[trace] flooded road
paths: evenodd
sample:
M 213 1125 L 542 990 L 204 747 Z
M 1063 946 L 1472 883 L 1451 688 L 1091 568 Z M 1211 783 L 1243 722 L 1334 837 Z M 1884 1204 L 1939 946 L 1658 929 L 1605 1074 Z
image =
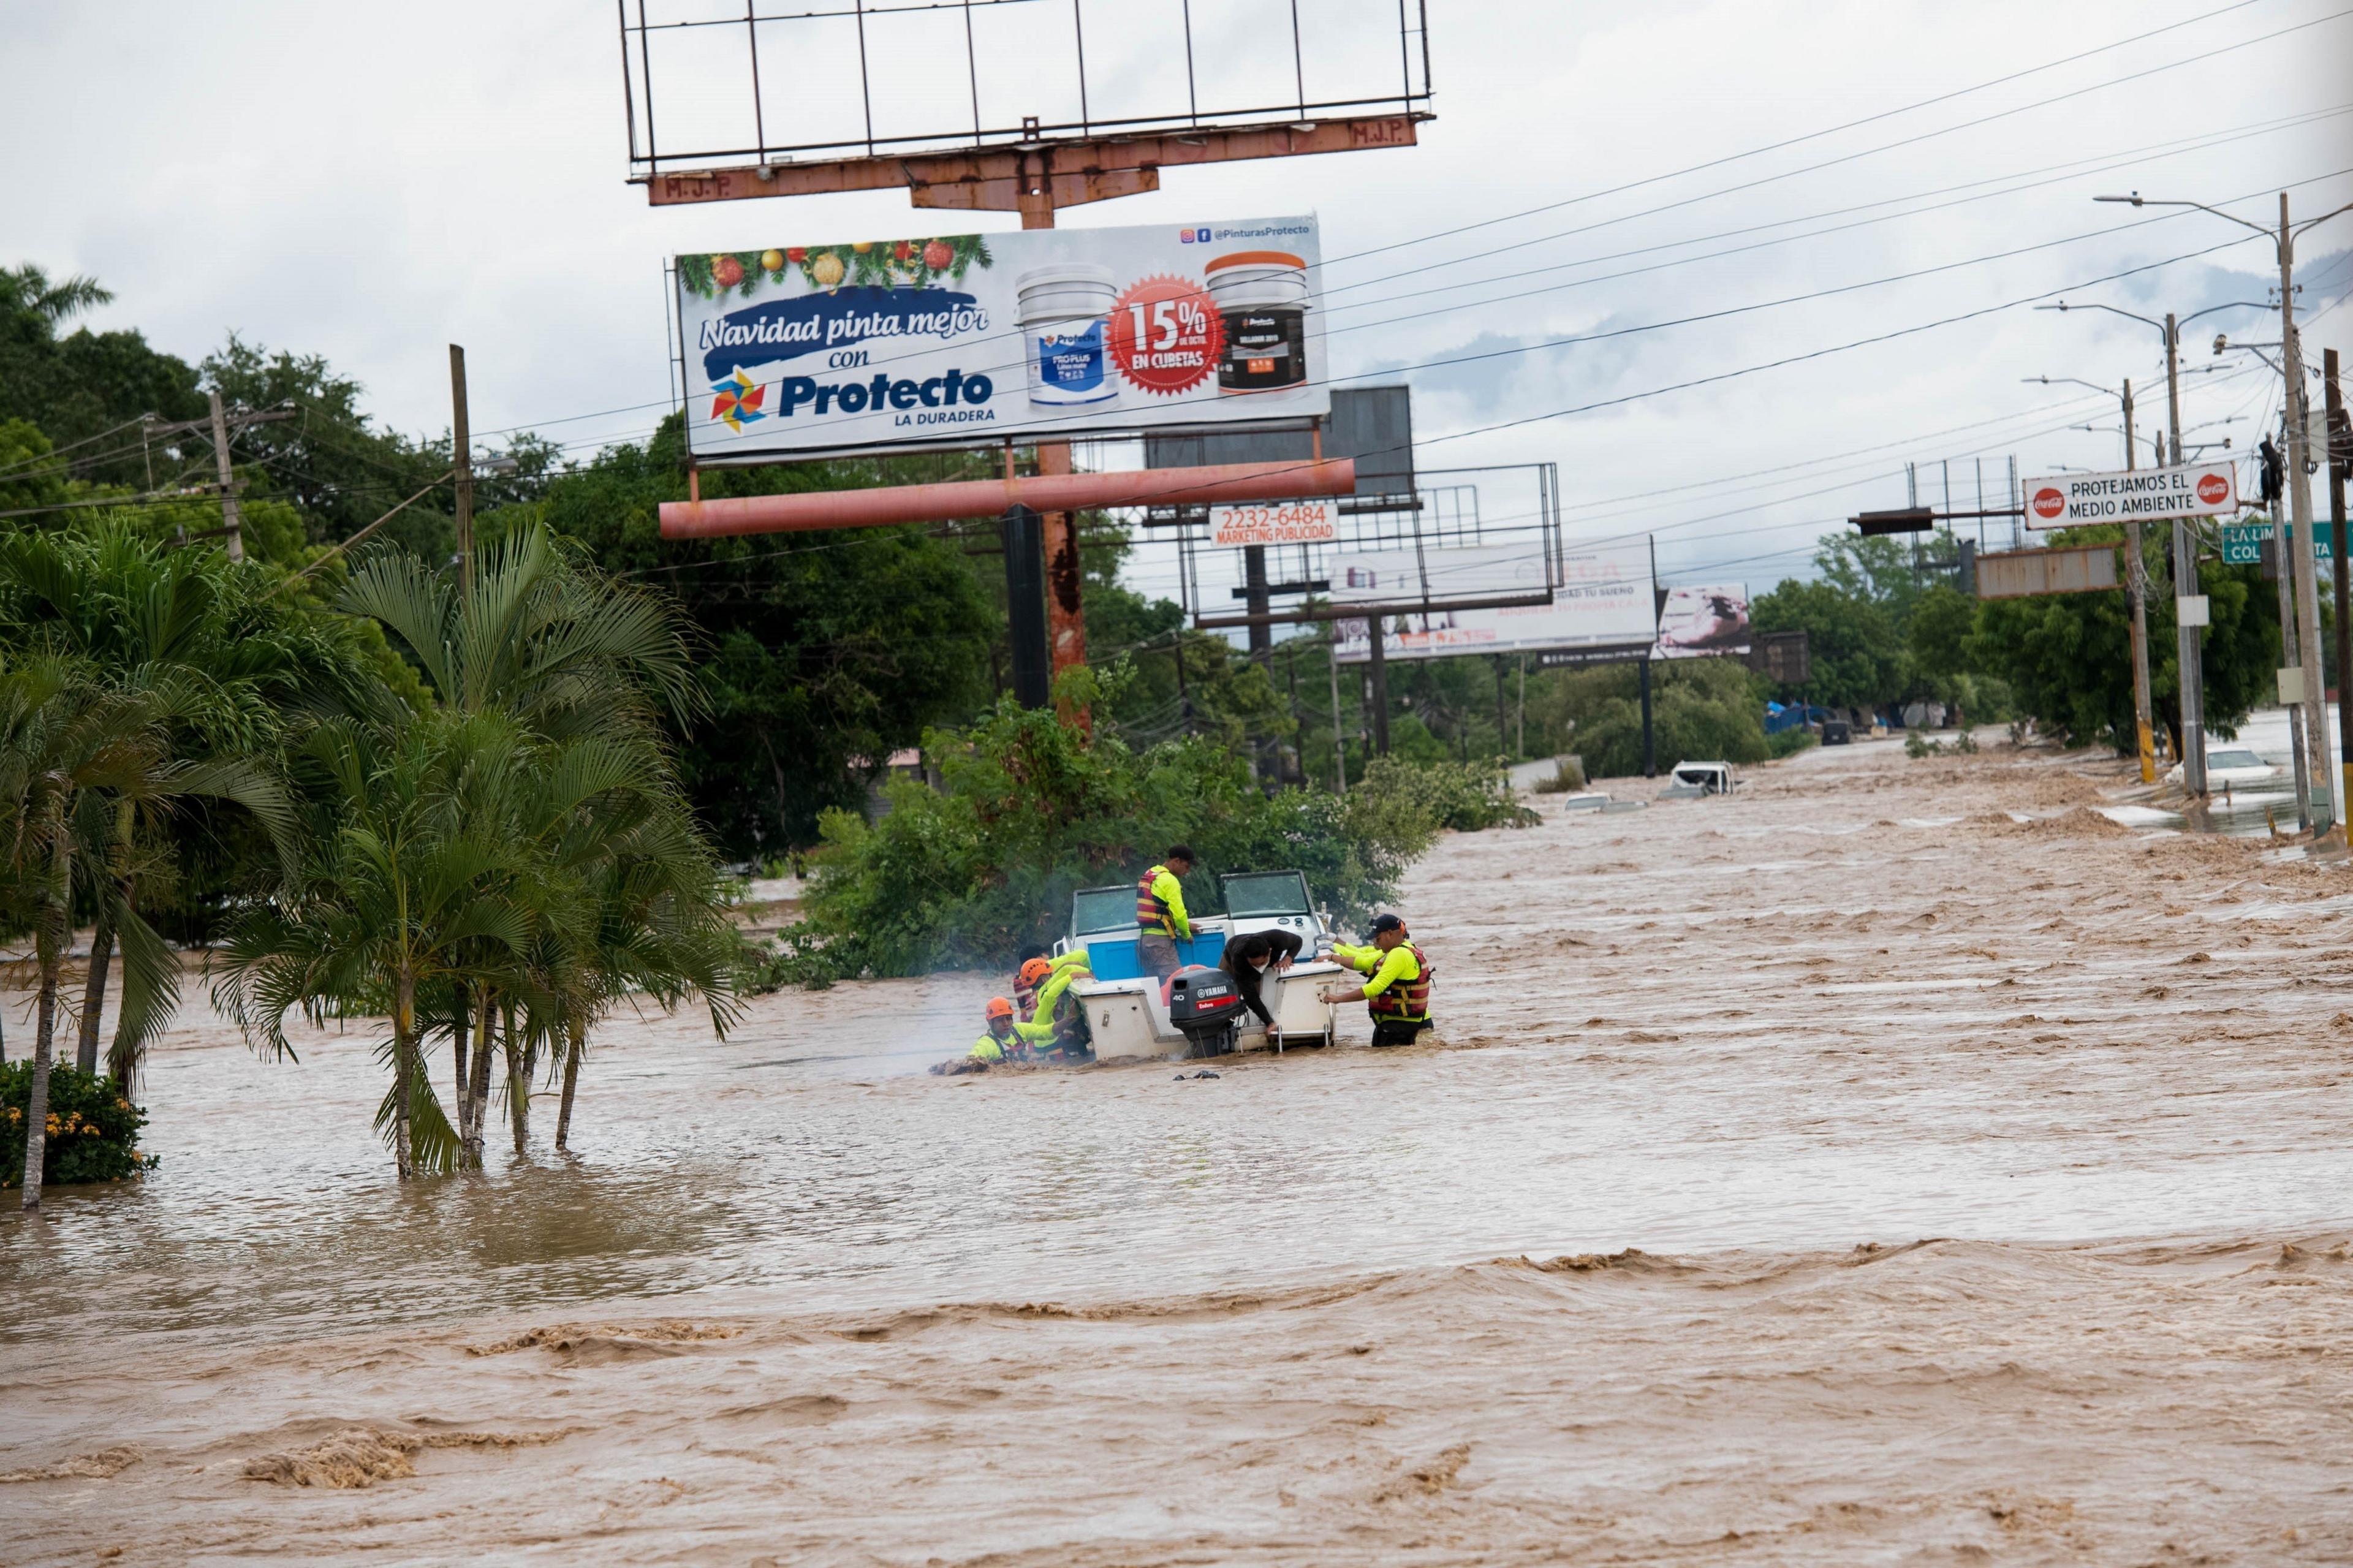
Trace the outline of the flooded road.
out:
M 145 1090 L 161 1171 L 136 1189 L 57 1193 L 44 1222 L 0 1219 L 0 1563 L 343 1559 L 746 1563 L 2153 1561 L 2338 1562 L 2353 1555 L 2353 1448 L 2343 1430 L 2353 1312 L 2350 872 L 2268 858 L 2259 844 L 2131 832 L 2092 811 L 2120 775 L 2042 752 L 1910 761 L 1886 743 L 1820 751 L 1757 773 L 1743 795 L 1448 839 L 1414 871 L 1402 906 L 1439 968 L 1440 1045 L 1303 1053 L 1221 1063 L 1209 1081 L 1154 1066 L 932 1079 L 921 1069 L 966 1042 L 997 976 L 952 975 L 767 997 L 726 1044 L 691 1016 L 607 1026 L 593 1042 L 568 1159 L 538 1143 L 478 1176 L 398 1186 L 367 1124 L 383 1086 L 364 1036 L 306 1037 L 301 1064 L 262 1064 L 197 1008 L 157 1054 Z

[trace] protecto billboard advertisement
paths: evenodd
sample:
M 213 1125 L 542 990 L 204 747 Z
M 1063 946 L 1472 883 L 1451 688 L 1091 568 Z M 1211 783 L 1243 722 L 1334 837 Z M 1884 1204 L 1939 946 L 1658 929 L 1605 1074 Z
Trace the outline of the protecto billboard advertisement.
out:
M 690 450 L 700 463 L 724 463 L 898 447 L 956 445 L 1324 416 L 1329 408 L 1317 280 L 1320 257 L 1314 217 L 1283 217 L 1243 222 L 932 236 L 678 256 L 676 276 Z
M 1562 582 L 1550 605 L 1419 614 L 1395 612 L 1386 617 L 1384 656 L 1392 658 L 1440 658 L 1465 654 L 1644 647 L 1656 636 L 1649 545 L 1636 541 L 1614 545 L 1567 549 L 1560 558 Z M 1428 550 L 1430 598 L 1540 591 L 1545 581 L 1541 561 L 1516 548 Z M 1412 551 L 1333 556 L 1331 595 L 1336 603 L 1419 598 L 1420 578 L 1406 574 Z M 1339 660 L 1363 663 L 1370 653 L 1365 621 L 1337 622 Z M 1389 586 L 1378 581 L 1386 568 L 1395 573 Z M 1347 582 L 1352 562 L 1360 582 Z
M 2184 465 L 2147 470 L 2066 475 L 2027 480 L 2022 489 L 2026 526 L 2031 529 L 2049 529 L 2105 522 L 2232 514 L 2237 510 L 2234 467 L 2227 463 Z

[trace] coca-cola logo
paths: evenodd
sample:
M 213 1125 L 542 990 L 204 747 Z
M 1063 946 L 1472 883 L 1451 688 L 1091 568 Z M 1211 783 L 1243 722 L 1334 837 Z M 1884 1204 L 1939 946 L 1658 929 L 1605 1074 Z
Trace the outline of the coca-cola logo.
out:
M 2066 502 L 2063 493 L 2056 488 L 2047 487 L 2037 491 L 2032 499 L 2031 505 L 2037 516 L 2046 521 L 2059 518 L 2065 510 Z
M 2211 506 L 2220 505 L 2227 501 L 2231 494 L 2232 487 L 2227 477 L 2218 473 L 2207 473 L 2199 479 L 2196 485 L 2196 494 L 2200 503 Z

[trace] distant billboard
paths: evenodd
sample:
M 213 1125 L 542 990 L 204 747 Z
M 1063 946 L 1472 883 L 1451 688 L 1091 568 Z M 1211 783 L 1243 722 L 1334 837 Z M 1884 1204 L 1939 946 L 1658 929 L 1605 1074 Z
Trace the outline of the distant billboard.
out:
M 1630 647 L 1637 652 L 1655 637 L 1649 545 L 1640 542 L 1566 551 L 1559 559 L 1560 584 L 1550 605 L 1439 612 L 1425 616 L 1398 608 L 1385 616 L 1384 656 L 1394 658 L 1427 658 L 1467 654 Z M 1430 550 L 1430 599 L 1542 591 L 1543 562 L 1525 548 L 1482 547 L 1474 550 Z M 1366 601 L 1419 597 L 1419 574 L 1408 579 L 1394 558 L 1413 556 L 1410 550 L 1332 557 L 1332 595 L 1336 603 L 1347 603 L 1352 595 L 1344 582 L 1352 559 L 1363 578 L 1353 596 Z M 1364 662 L 1371 653 L 1365 624 L 1359 620 L 1336 623 L 1341 662 Z M 1384 570 L 1394 572 L 1393 582 L 1417 584 L 1406 592 L 1377 591 Z
M 1320 256 L 1314 218 L 1289 217 L 1244 222 L 949 235 L 679 256 L 676 269 L 689 450 L 700 464 L 729 463 L 904 447 L 955 445 L 1324 416 L 1329 410 L 1316 280 Z
M 2025 524 L 2029 529 L 2048 529 L 2108 522 L 2231 514 L 2238 510 L 2233 465 L 2226 463 L 2185 465 L 2145 470 L 2069 475 L 2026 480 L 2022 489 Z
M 1673 587 L 1660 610 L 1652 658 L 1672 659 L 1747 653 L 1751 640 L 1749 607 L 1745 585 Z

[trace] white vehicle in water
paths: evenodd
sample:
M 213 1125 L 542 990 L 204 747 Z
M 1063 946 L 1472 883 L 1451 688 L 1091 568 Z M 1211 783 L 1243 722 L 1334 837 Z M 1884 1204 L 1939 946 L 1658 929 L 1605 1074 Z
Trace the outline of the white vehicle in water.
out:
M 1283 930 L 1301 938 L 1301 955 L 1286 972 L 1268 972 L 1261 984 L 1261 995 L 1276 1022 L 1270 1032 L 1251 1012 L 1240 1017 L 1236 1048 L 1244 1050 L 1330 1044 L 1336 1038 L 1336 1009 L 1317 997 L 1318 987 L 1348 972 L 1334 961 L 1317 956 L 1331 945 L 1329 923 L 1314 909 L 1303 873 L 1289 871 L 1232 873 L 1220 879 L 1226 914 L 1194 918 L 1192 940 L 1176 943 L 1182 963 L 1216 967 L 1228 940 L 1267 930 Z M 1092 1047 L 1098 1060 L 1188 1055 L 1193 1044 L 1171 1019 L 1160 984 L 1143 973 L 1136 958 L 1135 886 L 1085 889 L 1074 892 L 1070 933 L 1055 945 L 1058 955 L 1081 947 L 1088 950 L 1093 979 L 1075 981 L 1070 989 L 1084 1007 Z
M 2209 789 L 2245 787 L 2274 782 L 2283 775 L 2279 766 L 2265 763 L 2259 754 L 2245 746 L 2208 750 L 2206 760 Z M 2165 783 L 2183 783 L 2184 764 L 2178 763 L 2163 775 Z
M 1682 762 L 1672 770 L 1668 785 L 1661 794 L 1661 799 L 1702 798 L 1709 795 L 1731 794 L 1736 786 L 1736 780 L 1728 762 Z

